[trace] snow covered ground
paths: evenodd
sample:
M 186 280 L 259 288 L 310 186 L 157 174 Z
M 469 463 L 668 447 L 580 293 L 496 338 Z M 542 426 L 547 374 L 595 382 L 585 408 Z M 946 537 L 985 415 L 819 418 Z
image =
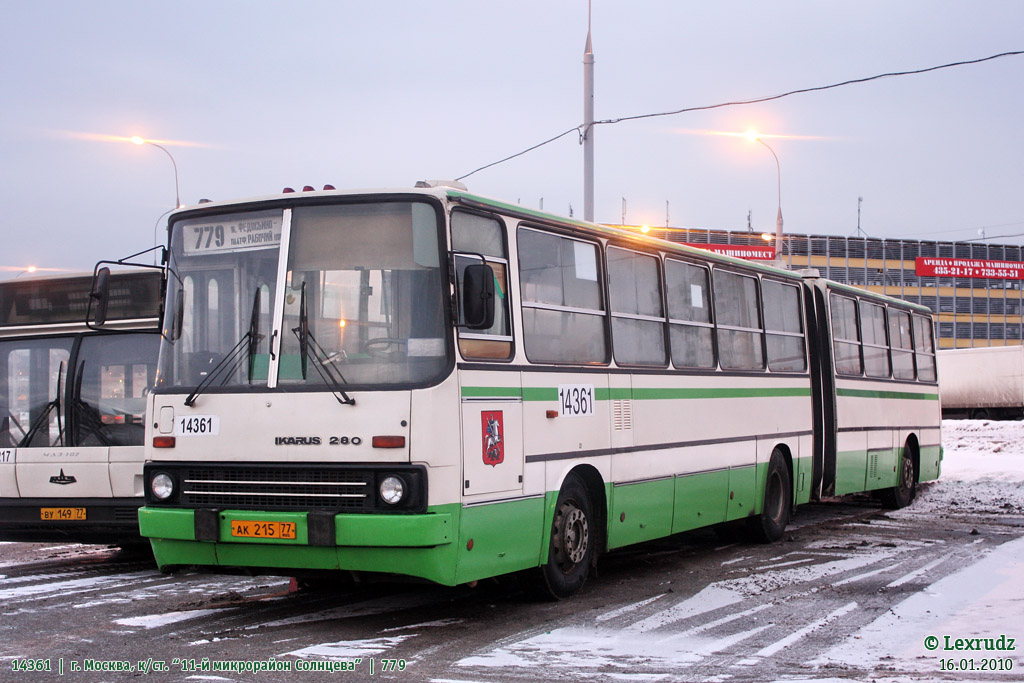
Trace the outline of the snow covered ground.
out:
M 601 574 L 572 601 L 539 605 L 502 586 L 444 589 L 434 587 L 354 585 L 334 591 L 290 591 L 287 577 L 230 577 L 187 571 L 165 576 L 143 562 L 101 547 L 10 544 L 0 551 L 0 670 L 10 670 L 10 660 L 35 657 L 106 658 L 111 651 L 131 658 L 300 661 L 389 659 L 409 666 L 392 680 L 508 683 L 537 680 L 660 681 L 819 683 L 920 683 L 924 681 L 1024 681 L 1024 487 L 1024 422 L 948 421 L 943 424 L 945 456 L 940 480 L 920 486 L 916 502 L 902 511 L 883 510 L 865 494 L 800 508 L 785 542 L 768 545 L 722 542 L 709 532 L 681 536 L 610 554 L 600 565 Z M 942 650 L 944 638 L 1021 639 L 1013 651 Z M 1013 661 L 1013 671 L 943 672 L 939 661 L 1007 660 Z M 270 683 L 295 679 L 293 674 L 259 676 Z M 929 636 L 941 640 L 938 650 L 925 647 Z
M 1024 650 L 1024 537 L 989 550 L 979 544 L 983 559 L 934 583 L 893 607 L 891 611 L 821 656 L 815 663 L 873 667 L 879 670 L 934 672 L 937 655 L 956 659 L 1012 656 L 1015 664 L 1024 669 L 1024 663 L 1018 655 Z M 984 420 L 947 420 L 942 424 L 945 453 L 940 481 L 925 486 L 911 508 L 888 515 L 893 519 L 930 512 L 938 514 L 983 513 L 1020 516 L 1024 511 L 1024 421 L 1005 422 Z M 947 635 L 957 638 L 997 638 L 1002 635 L 1021 641 L 1015 651 L 946 651 L 941 647 L 931 652 L 923 646 L 927 636 L 942 638 Z M 958 674 L 955 680 L 989 680 L 991 673 L 978 671 Z M 1007 680 L 1024 680 L 1024 670 L 1005 674 Z M 873 678 L 872 681 L 904 681 L 908 678 Z

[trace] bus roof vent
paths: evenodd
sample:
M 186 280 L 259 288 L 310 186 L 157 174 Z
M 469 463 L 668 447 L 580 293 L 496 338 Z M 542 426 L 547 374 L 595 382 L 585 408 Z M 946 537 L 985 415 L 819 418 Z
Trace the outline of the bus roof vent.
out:
M 817 278 L 821 277 L 820 272 L 817 268 L 805 268 L 797 271 L 798 274 L 805 278 Z
M 455 180 L 422 180 L 415 183 L 415 188 L 431 188 L 446 187 L 463 191 L 468 191 L 467 185 Z

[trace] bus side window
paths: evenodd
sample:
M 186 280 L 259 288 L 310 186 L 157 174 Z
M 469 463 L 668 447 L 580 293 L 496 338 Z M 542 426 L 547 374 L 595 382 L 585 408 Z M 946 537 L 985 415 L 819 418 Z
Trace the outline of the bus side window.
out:
M 860 303 L 860 311 L 862 323 L 862 329 L 865 373 L 868 377 L 883 378 L 890 378 L 890 366 L 886 336 L 885 311 L 883 305 L 862 301 Z
M 918 369 L 918 379 L 922 381 L 936 381 L 935 351 L 932 330 L 932 321 L 927 317 L 915 314 L 913 317 L 915 344 L 916 351 L 915 355 Z
M 862 375 L 862 370 L 856 301 L 851 298 L 832 293 L 830 299 L 834 354 L 836 373 L 842 375 Z
M 673 363 L 677 368 L 714 368 L 716 364 L 713 341 L 714 330 L 711 318 L 710 278 L 708 268 L 669 259 L 665 263 L 667 296 L 670 327 L 670 340 Z
M 766 279 L 762 283 L 768 362 L 769 369 L 774 372 L 803 372 L 806 368 L 805 346 L 800 301 L 800 295 L 797 287 Z
M 459 329 L 459 349 L 463 358 L 501 360 L 511 359 L 513 349 L 508 288 L 508 264 L 503 225 L 492 217 L 456 210 L 451 215 L 452 244 L 455 252 L 467 252 L 483 255 L 495 274 L 495 314 L 493 327 L 483 330 Z M 460 301 L 464 272 L 468 265 L 479 263 L 479 259 L 469 256 L 457 254 L 455 258 L 456 274 Z M 461 309 L 459 324 L 464 323 Z
M 722 369 L 743 370 L 764 370 L 763 329 L 761 325 L 757 280 L 753 277 L 716 269 L 713 277 L 715 314 L 718 325 L 718 348 Z
M 907 312 L 889 309 L 889 334 L 894 378 L 898 379 L 911 380 L 915 379 L 915 370 L 913 349 L 911 333 L 911 321 L 910 316 Z
M 610 301 L 612 314 L 612 337 L 615 360 L 621 364 L 665 366 L 666 358 L 663 309 L 657 259 L 651 256 L 609 246 L 607 250 Z
M 594 243 L 560 236 L 521 226 L 518 230 L 519 264 L 525 351 L 530 361 L 537 362 L 594 364 L 607 362 L 607 348 L 604 304 L 598 262 L 598 246 Z

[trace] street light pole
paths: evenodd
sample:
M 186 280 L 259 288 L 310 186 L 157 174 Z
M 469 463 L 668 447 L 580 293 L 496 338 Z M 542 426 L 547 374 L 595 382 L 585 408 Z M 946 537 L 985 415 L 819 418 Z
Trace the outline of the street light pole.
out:
M 131 137 L 131 142 L 137 145 L 147 144 L 162 150 L 169 158 L 173 166 L 176 192 L 175 208 L 181 208 L 182 206 L 180 199 L 178 172 L 175 160 L 169 151 L 164 147 L 154 142 L 145 139 L 138 136 Z
M 748 137 L 754 141 L 758 142 L 768 149 L 776 162 L 777 170 L 778 198 L 778 207 L 775 238 L 776 264 L 784 267 L 782 255 L 784 246 L 783 237 L 783 218 L 781 206 L 781 167 L 777 155 L 770 145 L 769 145 L 755 133 L 748 133 Z

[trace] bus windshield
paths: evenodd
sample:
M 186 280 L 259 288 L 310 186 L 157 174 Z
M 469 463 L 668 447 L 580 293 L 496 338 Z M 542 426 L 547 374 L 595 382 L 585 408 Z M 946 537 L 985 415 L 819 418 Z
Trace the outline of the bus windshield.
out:
M 56 338 L 17 339 L 0 342 L 0 380 L 2 387 L 0 394 L 0 447 L 18 447 L 63 445 L 62 409 L 59 402 L 67 379 L 68 364 L 74 340 L 73 336 Z
M 350 387 L 422 385 L 438 378 L 448 365 L 438 219 L 433 206 L 423 202 L 386 202 L 320 205 L 187 219 L 172 228 L 171 265 L 177 275 L 170 283 L 158 388 L 192 390 L 212 375 L 209 387 L 276 386 L 330 390 Z M 284 260 L 281 256 L 282 245 L 289 245 Z

